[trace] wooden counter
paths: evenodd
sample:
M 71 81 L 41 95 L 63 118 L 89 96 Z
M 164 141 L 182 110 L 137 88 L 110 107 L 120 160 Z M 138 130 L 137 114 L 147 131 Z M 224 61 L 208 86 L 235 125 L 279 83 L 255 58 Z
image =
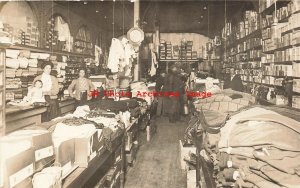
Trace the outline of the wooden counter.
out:
M 6 108 L 6 126 L 5 130 L 6 134 L 11 132 L 28 126 L 32 126 L 41 124 L 42 120 L 42 114 L 46 112 L 48 107 L 44 106 L 35 107 L 31 106 L 25 106 L 21 107 L 19 106 L 7 105 Z M 75 100 L 73 99 L 64 99 L 59 101 L 59 106 L 61 113 L 61 115 L 64 115 L 75 110 Z
M 11 132 L 28 126 L 37 125 L 41 123 L 41 117 L 43 113 L 47 111 L 47 107 L 45 106 L 41 106 L 37 107 L 29 106 L 23 107 L 7 105 L 6 108 L 6 126 L 5 131 L 6 129 L 6 134 Z

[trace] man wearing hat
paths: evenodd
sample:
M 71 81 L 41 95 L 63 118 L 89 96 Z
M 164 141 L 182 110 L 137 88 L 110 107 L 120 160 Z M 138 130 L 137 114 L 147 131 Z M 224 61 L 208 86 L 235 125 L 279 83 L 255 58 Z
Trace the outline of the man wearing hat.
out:
M 41 80 L 42 82 L 42 88 L 45 99 L 49 105 L 46 117 L 43 117 L 43 121 L 48 121 L 60 115 L 59 110 L 58 98 L 57 95 L 59 91 L 59 86 L 57 78 L 51 75 L 50 74 L 53 67 L 53 65 L 52 63 L 48 61 L 44 61 L 43 63 L 42 61 L 41 68 L 43 69 L 43 73 L 35 78 L 33 82 L 34 84 L 36 80 Z

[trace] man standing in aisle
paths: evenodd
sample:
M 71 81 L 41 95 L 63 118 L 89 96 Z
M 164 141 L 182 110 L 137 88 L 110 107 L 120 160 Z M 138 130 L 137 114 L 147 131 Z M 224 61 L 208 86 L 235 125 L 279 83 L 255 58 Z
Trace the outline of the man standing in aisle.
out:
M 155 88 L 156 92 L 162 92 L 166 91 L 164 89 L 164 83 L 166 75 L 166 74 L 164 70 L 160 70 L 160 74 L 156 79 L 156 84 Z M 164 98 L 163 96 L 159 96 L 157 99 L 158 101 L 156 115 L 158 116 L 166 114 L 164 112 Z
M 167 74 L 164 84 L 164 90 L 165 92 L 174 93 L 181 93 L 182 88 L 183 86 L 181 78 L 179 75 L 179 69 L 175 66 L 177 65 L 173 65 L 171 69 L 170 73 Z M 169 118 L 169 122 L 174 123 L 180 120 L 180 96 L 173 95 L 169 95 L 171 96 L 165 97 L 164 104 L 164 112 L 166 112 L 168 114 Z

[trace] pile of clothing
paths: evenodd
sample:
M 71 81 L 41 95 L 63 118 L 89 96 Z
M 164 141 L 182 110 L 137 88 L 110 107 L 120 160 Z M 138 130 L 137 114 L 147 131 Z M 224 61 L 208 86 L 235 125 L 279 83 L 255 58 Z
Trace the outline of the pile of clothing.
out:
M 222 93 L 215 94 L 210 97 L 202 99 L 199 99 L 193 102 L 196 109 L 200 109 L 216 111 L 227 113 L 228 112 L 234 112 L 244 107 L 254 104 L 256 98 L 249 94 L 241 92 L 230 90 L 232 89 L 227 89 L 220 92 Z
M 249 187 L 272 188 L 287 187 L 289 188 L 300 187 L 300 122 L 270 110 L 265 109 L 259 106 L 253 106 L 241 110 L 231 115 L 221 127 L 218 134 L 211 134 L 209 130 L 204 133 L 203 149 L 200 153 L 205 160 L 212 163 L 214 168 L 214 175 L 217 187 Z M 210 116 L 213 117 L 213 112 L 209 116 L 205 115 L 204 120 L 200 121 L 202 129 L 207 130 L 209 120 L 205 121 L 206 117 Z

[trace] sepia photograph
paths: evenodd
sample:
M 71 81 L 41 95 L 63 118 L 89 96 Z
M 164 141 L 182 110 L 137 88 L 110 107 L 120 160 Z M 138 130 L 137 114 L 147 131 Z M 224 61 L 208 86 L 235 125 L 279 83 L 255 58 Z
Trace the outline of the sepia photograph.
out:
M 300 188 L 300 0 L 10 0 L 0 0 L 0 188 Z

